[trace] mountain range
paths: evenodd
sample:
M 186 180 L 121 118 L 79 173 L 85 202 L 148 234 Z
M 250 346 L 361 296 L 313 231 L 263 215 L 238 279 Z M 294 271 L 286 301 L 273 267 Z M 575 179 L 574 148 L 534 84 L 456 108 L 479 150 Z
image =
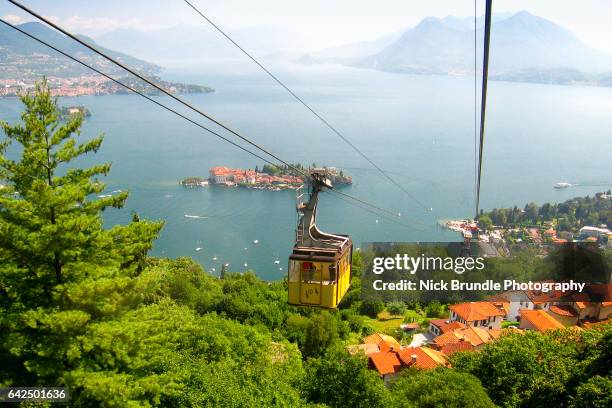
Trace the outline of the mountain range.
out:
M 69 61 L 63 56 L 58 53 L 5 25 L 0 25 L 0 59 L 10 65 L 18 64 L 17 71 L 13 73 L 19 77 L 29 71 L 36 71 L 36 75 L 59 76 L 65 77 L 91 74 L 90 70 L 74 62 Z M 73 40 L 41 23 L 29 22 L 16 26 L 22 30 L 37 37 L 78 58 L 112 75 L 125 74 L 122 70 L 109 63 L 99 56 Z M 111 56 L 127 64 L 143 74 L 152 75 L 158 74 L 161 70 L 159 66 L 123 53 L 102 47 L 89 37 L 79 35 L 79 38 L 107 53 Z M 6 75 L 7 70 L 5 65 L 4 71 Z
M 490 74 L 492 78 L 517 81 L 566 83 L 577 82 L 598 85 L 602 76 L 609 79 L 612 75 L 606 73 L 612 71 L 612 55 L 590 48 L 568 30 L 544 18 L 523 11 L 515 14 L 497 14 L 493 16 L 490 53 Z M 415 26 L 401 33 L 395 33 L 367 42 L 355 43 L 306 55 L 301 58 L 301 62 L 318 63 L 334 63 L 389 72 L 419 74 L 466 74 L 474 72 L 475 34 L 477 43 L 479 70 L 482 59 L 483 21 L 480 17 L 474 30 L 474 19 L 450 16 L 443 18 L 427 17 Z

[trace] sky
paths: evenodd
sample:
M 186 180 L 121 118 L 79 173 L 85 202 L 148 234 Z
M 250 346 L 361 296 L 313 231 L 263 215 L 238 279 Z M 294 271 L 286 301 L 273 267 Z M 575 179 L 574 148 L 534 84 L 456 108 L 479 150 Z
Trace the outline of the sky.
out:
M 461 17 L 474 15 L 474 0 L 468 0 L 310 0 L 306 1 L 276 0 L 190 0 L 218 24 L 227 29 L 233 29 L 260 26 L 277 26 L 285 28 L 300 36 L 309 38 L 313 48 L 323 48 L 357 41 L 373 39 L 386 34 L 410 28 L 427 16 L 442 17 L 450 15 Z M 93 37 L 121 28 L 152 30 L 180 25 L 193 25 L 204 24 L 203 20 L 182 0 L 17 0 L 73 31 Z M 570 30 L 590 47 L 612 52 L 612 26 L 610 22 L 612 14 L 612 0 L 493 0 L 494 12 L 517 12 L 523 10 L 548 19 Z M 33 19 L 7 1 L 0 0 L 0 16 L 14 23 L 26 22 Z M 484 0 L 477 0 L 478 15 L 484 14 Z

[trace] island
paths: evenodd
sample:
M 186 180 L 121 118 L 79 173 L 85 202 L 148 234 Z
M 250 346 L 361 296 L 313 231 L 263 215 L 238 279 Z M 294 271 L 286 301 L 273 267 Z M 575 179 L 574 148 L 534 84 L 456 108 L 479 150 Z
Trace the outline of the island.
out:
M 77 114 L 81 114 L 85 117 L 89 117 L 91 116 L 91 112 L 85 107 L 81 105 L 77 106 L 72 106 L 62 107 L 60 110 L 60 115 L 63 117 L 67 117 L 71 115 Z
M 209 185 L 209 181 L 201 177 L 189 177 L 184 179 L 180 181 L 180 184 L 186 187 L 201 187 Z
M 180 181 L 180 184 L 186 187 L 202 187 L 211 184 L 224 187 L 239 187 L 252 189 L 276 191 L 288 189 L 296 189 L 304 184 L 304 178 L 303 174 L 308 173 L 310 169 L 300 164 L 293 164 L 289 166 L 274 166 L 266 163 L 260 170 L 258 166 L 253 169 L 230 168 L 225 166 L 217 166 L 209 169 L 209 178 L 205 179 L 202 177 L 195 176 L 186 178 Z M 328 173 L 333 185 L 338 186 L 352 184 L 352 178 L 344 174 L 343 170 L 333 167 L 323 167 Z

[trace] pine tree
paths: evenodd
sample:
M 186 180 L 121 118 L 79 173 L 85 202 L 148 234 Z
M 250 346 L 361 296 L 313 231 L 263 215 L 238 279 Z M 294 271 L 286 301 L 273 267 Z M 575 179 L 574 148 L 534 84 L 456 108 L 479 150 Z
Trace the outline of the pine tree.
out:
M 106 188 L 97 178 L 108 174 L 112 165 L 108 163 L 81 169 L 71 166 L 74 160 L 84 155 L 96 153 L 104 140 L 102 135 L 77 144 L 83 119 L 81 113 L 62 119 L 55 99 L 51 95 L 47 82 L 43 80 L 36 85 L 34 94 L 21 96 L 25 109 L 21 116 L 21 122 L 13 125 L 1 120 L 0 125 L 7 138 L 0 142 L 0 179 L 5 186 L 0 191 L 0 313 L 0 365 L 6 368 L 10 378 L 23 378 L 23 385 L 57 381 L 57 374 L 67 367 L 69 343 L 84 329 L 85 324 L 117 311 L 124 305 L 120 290 L 130 285 L 130 279 L 142 270 L 145 256 L 163 224 L 137 220 L 127 225 L 104 229 L 101 211 L 108 208 L 122 208 L 129 194 L 125 192 L 103 198 L 94 198 Z M 9 158 L 6 153 L 9 146 L 20 154 L 16 159 Z

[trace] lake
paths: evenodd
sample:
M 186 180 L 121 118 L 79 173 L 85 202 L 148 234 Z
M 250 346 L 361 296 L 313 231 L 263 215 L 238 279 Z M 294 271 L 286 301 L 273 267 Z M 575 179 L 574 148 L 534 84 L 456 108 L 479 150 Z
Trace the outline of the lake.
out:
M 352 234 L 356 247 L 368 241 L 422 241 L 459 240 L 459 236 L 436 226 L 439 219 L 474 216 L 474 78 L 402 75 L 339 67 L 274 66 L 279 76 L 304 99 L 422 203 L 418 204 L 399 190 L 271 80 L 258 72 L 223 73 L 207 69 L 166 72 L 165 79 L 188 81 L 215 87 L 216 93 L 185 96 L 189 101 L 288 161 L 340 167 L 353 177 L 354 184 L 341 190 L 400 214 L 405 227 L 352 205 L 328 193 L 321 195 L 317 225 L 326 232 Z M 264 163 L 135 95 L 62 98 L 60 105 L 84 104 L 92 113 L 83 127 L 83 138 L 103 132 L 106 140 L 98 154 L 80 161 L 80 165 L 112 161 L 112 172 L 105 180 L 108 194 L 118 189 L 131 191 L 126 208 L 104 212 L 106 225 L 128 222 L 134 210 L 143 218 L 162 219 L 166 223 L 152 253 L 157 256 L 189 256 L 200 262 L 208 271 L 220 272 L 221 263 L 229 263 L 232 271 L 252 269 L 263 279 L 273 280 L 283 278 L 297 220 L 294 191 L 264 191 L 216 187 L 184 188 L 177 183 L 186 176 L 207 176 L 211 166 L 253 168 Z M 612 186 L 612 89 L 495 82 L 490 82 L 481 199 L 483 209 L 561 200 L 606 190 Z M 0 117 L 11 122 L 17 120 L 21 107 L 17 99 L 1 99 Z M 562 190 L 553 189 L 554 183 L 564 181 L 582 185 Z M 160 101 L 177 106 L 162 96 Z

